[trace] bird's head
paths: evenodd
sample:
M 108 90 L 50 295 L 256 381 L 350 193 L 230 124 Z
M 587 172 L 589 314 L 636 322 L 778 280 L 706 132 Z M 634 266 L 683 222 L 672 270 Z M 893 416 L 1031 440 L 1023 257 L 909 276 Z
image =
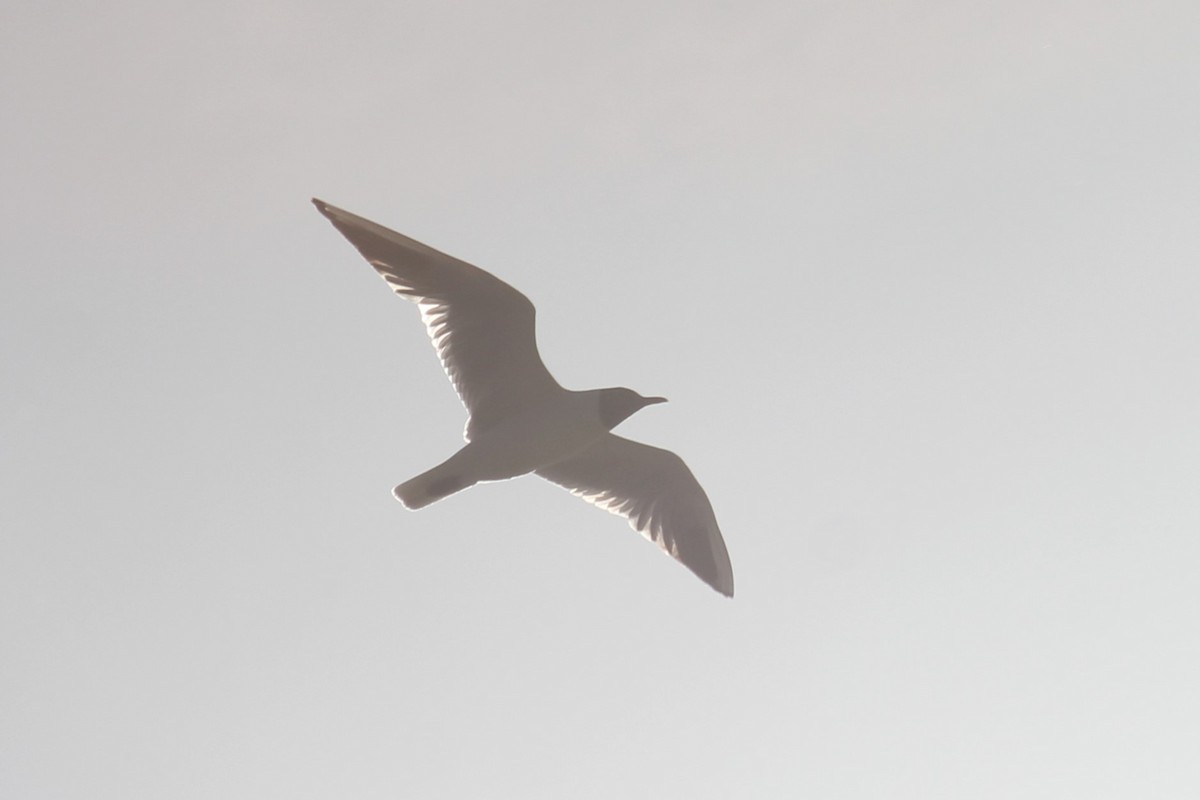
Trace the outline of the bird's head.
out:
M 599 411 L 601 419 L 606 428 L 611 430 L 638 410 L 648 405 L 666 402 L 666 398 L 660 397 L 646 397 L 626 388 L 610 388 L 599 391 Z

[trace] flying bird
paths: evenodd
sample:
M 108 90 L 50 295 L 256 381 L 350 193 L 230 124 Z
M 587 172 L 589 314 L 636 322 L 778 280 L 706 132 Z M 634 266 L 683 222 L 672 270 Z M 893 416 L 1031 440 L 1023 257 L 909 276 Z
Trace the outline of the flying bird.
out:
M 313 203 L 368 261 L 399 296 L 416 303 L 440 361 L 469 414 L 464 434 L 467 444 L 441 464 L 397 486 L 393 494 L 409 509 L 419 509 L 480 482 L 510 479 L 531 472 L 612 513 L 625 517 L 633 527 L 719 592 L 732 598 L 734 585 L 730 560 L 709 499 L 683 460 L 672 452 L 617 436 L 610 431 L 644 406 L 665 402 L 665 397 L 645 397 L 625 387 L 578 391 L 563 389 L 544 366 L 535 341 L 535 308 L 526 296 L 491 274 L 380 225 L 314 198 Z

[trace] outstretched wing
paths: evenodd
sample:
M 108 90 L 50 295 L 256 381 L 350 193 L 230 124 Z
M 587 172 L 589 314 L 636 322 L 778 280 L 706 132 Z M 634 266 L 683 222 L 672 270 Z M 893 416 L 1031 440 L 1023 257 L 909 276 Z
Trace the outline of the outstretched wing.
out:
M 571 458 L 537 470 L 537 474 L 595 505 L 627 519 L 633 527 L 719 592 L 732 597 L 734 585 L 731 563 L 712 508 L 706 494 L 681 458 L 669 451 L 629 440 L 609 433 L 581 453 Z
M 470 415 L 465 434 L 467 439 L 550 391 L 561 389 L 543 364 L 536 346 L 534 305 L 522 293 L 487 272 L 420 243 L 408 237 L 314 198 L 312 203 L 355 246 L 398 295 L 416 303 L 442 365 Z

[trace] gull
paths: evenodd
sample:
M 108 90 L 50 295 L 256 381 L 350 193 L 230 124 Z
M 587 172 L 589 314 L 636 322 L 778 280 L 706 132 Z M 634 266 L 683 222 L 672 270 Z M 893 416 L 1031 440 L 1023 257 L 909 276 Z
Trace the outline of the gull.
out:
M 644 406 L 665 402 L 663 397 L 645 397 L 625 387 L 578 391 L 561 388 L 543 363 L 536 345 L 534 305 L 524 294 L 487 272 L 380 225 L 314 198 L 314 206 L 343 234 L 399 296 L 416 303 L 440 361 L 469 415 L 463 436 L 467 444 L 441 464 L 395 487 L 394 496 L 409 509 L 419 509 L 480 482 L 504 480 L 533 473 L 610 512 L 625 517 L 632 527 L 720 593 L 733 597 L 734 585 L 730 559 L 708 497 L 682 459 L 675 453 L 617 436 L 610 431 Z

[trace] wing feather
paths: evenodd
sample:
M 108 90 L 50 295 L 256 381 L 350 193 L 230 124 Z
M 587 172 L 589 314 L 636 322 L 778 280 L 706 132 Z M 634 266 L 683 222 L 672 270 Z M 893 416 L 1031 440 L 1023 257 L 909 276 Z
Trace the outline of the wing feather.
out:
M 682 459 L 672 452 L 623 438 L 609 433 L 581 453 L 547 467 L 536 470 L 537 474 L 600 508 L 626 518 L 632 527 L 721 593 L 732 597 L 734 585 L 731 563 L 710 502 L 704 491 Z
M 468 439 L 548 392 L 561 389 L 542 362 L 536 343 L 534 306 L 524 294 L 489 273 L 371 221 L 315 199 L 313 203 L 381 275 L 397 295 L 416 303 L 440 362 L 470 415 L 465 435 Z

